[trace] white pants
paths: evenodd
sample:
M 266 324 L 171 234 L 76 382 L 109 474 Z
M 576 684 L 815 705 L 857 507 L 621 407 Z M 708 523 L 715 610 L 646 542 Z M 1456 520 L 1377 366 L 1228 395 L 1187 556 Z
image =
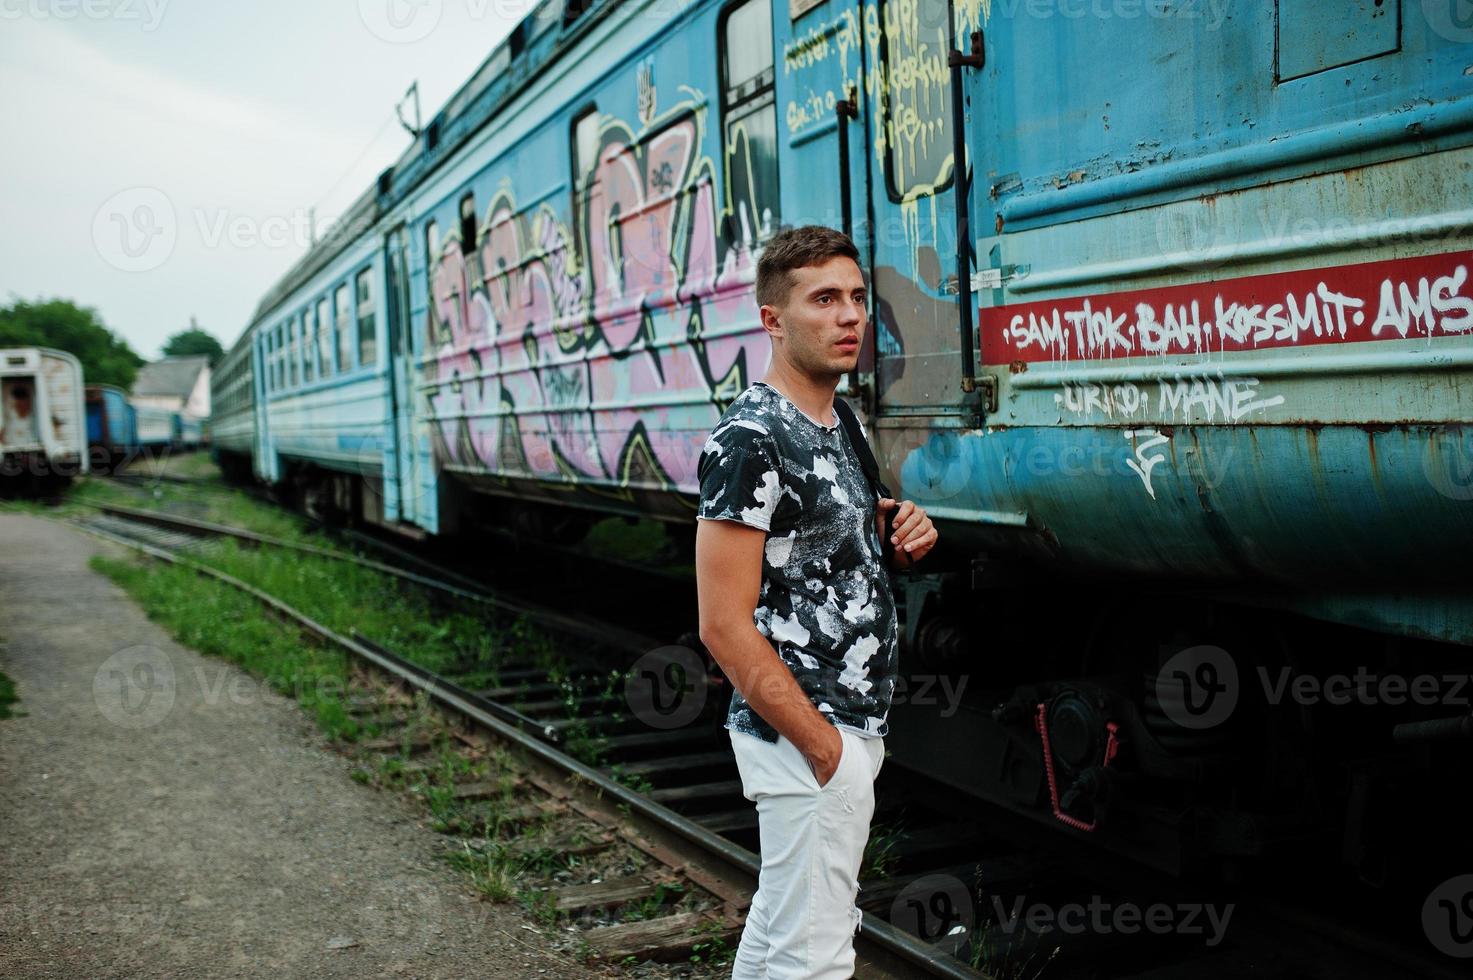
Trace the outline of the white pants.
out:
M 883 762 L 883 741 L 838 728 L 843 744 L 840 762 L 830 781 L 821 788 L 807 760 L 790 741 L 782 737 L 774 744 L 743 733 L 729 733 L 746 797 L 757 804 L 761 854 L 760 877 L 734 962 L 732 980 L 847 980 L 853 972 L 855 958 L 853 940 L 862 916 L 855 905 L 860 867 L 874 809 L 874 783 Z

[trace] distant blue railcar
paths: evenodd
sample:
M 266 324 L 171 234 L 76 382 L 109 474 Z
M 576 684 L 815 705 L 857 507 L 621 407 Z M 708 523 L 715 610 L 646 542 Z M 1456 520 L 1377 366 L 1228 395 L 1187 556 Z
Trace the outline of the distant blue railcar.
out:
M 1207 676 L 1174 658 L 1215 649 L 1245 678 L 1259 668 L 1329 669 L 1354 662 L 1427 664 L 1444 643 L 1473 644 L 1467 541 L 1473 533 L 1473 223 L 1473 97 L 1466 74 L 1472 35 L 1438 3 L 1050 4 L 928 0 L 746 0 L 690 3 L 675 16 L 651 3 L 545 1 L 497 49 L 339 224 L 261 302 L 215 392 L 232 392 L 230 452 L 250 455 L 257 477 L 386 526 L 449 534 L 468 513 L 638 513 L 689 525 L 701 442 L 728 402 L 767 368 L 768 350 L 752 291 L 757 255 L 778 227 L 814 222 L 850 231 L 871 285 L 872 325 L 845 393 L 862 409 L 889 482 L 936 518 L 946 547 L 904 585 L 907 658 L 913 669 L 973 677 L 977 695 L 945 716 L 912 700 L 895 709 L 893 743 L 918 769 L 1028 815 L 1076 830 L 1113 783 L 1101 762 L 1106 731 L 1124 731 L 1145 793 L 1118 803 L 1105 844 L 1165 867 L 1289 847 L 1312 816 L 1285 803 L 1227 799 L 1242 787 L 1227 778 L 1204 790 L 1227 743 L 1246 771 L 1287 782 L 1324 759 L 1360 773 L 1354 796 L 1324 789 L 1361 838 L 1345 854 L 1387 853 L 1403 829 L 1365 816 L 1398 790 L 1361 747 L 1332 744 L 1256 702 L 1252 714 L 1277 720 L 1233 739 L 1183 723 L 1171 679 Z M 1314 731 L 1391 731 L 1420 715 L 1386 708 L 1334 715 Z M 1038 738 L 1051 722 L 1072 734 L 1054 772 L 1044 766 Z M 1438 728 L 1396 729 L 1416 740 Z
M 138 445 L 136 412 L 124 391 L 116 386 L 96 384 L 86 386 L 85 395 L 88 446 L 96 469 L 103 470 L 121 465 L 138 452 Z

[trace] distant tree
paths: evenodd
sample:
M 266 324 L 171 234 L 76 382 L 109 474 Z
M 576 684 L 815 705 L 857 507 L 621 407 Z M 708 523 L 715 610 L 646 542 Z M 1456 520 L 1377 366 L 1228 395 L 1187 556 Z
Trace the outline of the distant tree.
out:
M 221 343 L 212 335 L 200 328 L 192 317 L 190 328 L 175 334 L 168 339 L 162 349 L 165 356 L 177 356 L 208 355 L 210 367 L 215 367 L 225 353 Z
M 0 307 L 0 347 L 48 347 L 68 352 L 78 357 L 82 364 L 85 382 L 117 385 L 126 390 L 131 387 L 138 369 L 145 361 L 127 343 L 104 325 L 94 310 L 78 306 L 67 300 L 56 299 L 31 303 L 16 299 L 9 307 Z

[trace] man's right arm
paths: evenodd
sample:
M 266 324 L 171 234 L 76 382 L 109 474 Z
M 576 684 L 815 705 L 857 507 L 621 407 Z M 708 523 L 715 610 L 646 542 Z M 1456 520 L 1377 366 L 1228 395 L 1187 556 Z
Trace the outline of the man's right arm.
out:
M 753 616 L 759 596 L 766 532 L 734 521 L 699 519 L 695 547 L 701 639 L 726 674 L 754 711 L 797 747 L 809 761 L 821 786 L 825 785 L 837 767 L 843 750 L 840 734 L 814 706 L 766 638 L 755 627 Z

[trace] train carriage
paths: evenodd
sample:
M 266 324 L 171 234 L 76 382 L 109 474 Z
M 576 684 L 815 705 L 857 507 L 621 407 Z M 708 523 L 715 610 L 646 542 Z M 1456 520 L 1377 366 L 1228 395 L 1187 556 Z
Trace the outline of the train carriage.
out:
M 253 336 L 247 331 L 224 357 L 212 375 L 210 431 L 212 455 L 226 476 L 235 480 L 246 481 L 252 477 L 251 464 L 255 446 L 255 384 Z
M 112 469 L 124 464 L 138 452 L 137 414 L 123 389 L 110 385 L 86 385 L 85 399 L 88 448 L 96 469 Z
M 89 472 L 83 376 L 80 362 L 70 353 L 44 348 L 0 348 L 0 492 L 28 494 L 63 485 L 76 475 Z
M 901 586 L 910 670 L 973 687 L 949 712 L 914 696 L 897 704 L 892 743 L 912 768 L 1036 820 L 1177 871 L 1208 860 L 1277 853 L 1328 823 L 1345 826 L 1345 855 L 1389 854 L 1416 836 L 1383 812 L 1401 785 L 1375 759 L 1394 729 L 1412 741 L 1451 719 L 1430 710 L 1346 712 L 1316 735 L 1302 719 L 1257 703 L 1232 726 L 1201 732 L 1166 679 L 1214 669 L 1434 664 L 1473 643 L 1463 542 L 1473 528 L 1470 411 L 1469 184 L 1473 97 L 1466 93 L 1467 32 L 1425 3 L 1116 4 L 1112 7 L 933 0 L 743 0 L 685 4 L 539 4 L 339 224 L 264 300 L 248 331 L 255 472 L 390 526 L 451 535 L 460 523 L 528 512 L 650 515 L 689 526 L 700 446 L 726 403 L 766 369 L 769 353 L 752 293 L 756 256 L 777 227 L 815 222 L 851 232 L 871 284 L 872 326 L 845 393 L 862 411 L 891 484 L 929 509 L 945 547 Z M 1356 772 L 1353 792 L 1331 777 L 1320 802 L 1247 799 L 1241 773 L 1284 784 L 1315 768 Z M 1418 761 L 1424 793 L 1436 766 L 1467 767 L 1454 748 Z

